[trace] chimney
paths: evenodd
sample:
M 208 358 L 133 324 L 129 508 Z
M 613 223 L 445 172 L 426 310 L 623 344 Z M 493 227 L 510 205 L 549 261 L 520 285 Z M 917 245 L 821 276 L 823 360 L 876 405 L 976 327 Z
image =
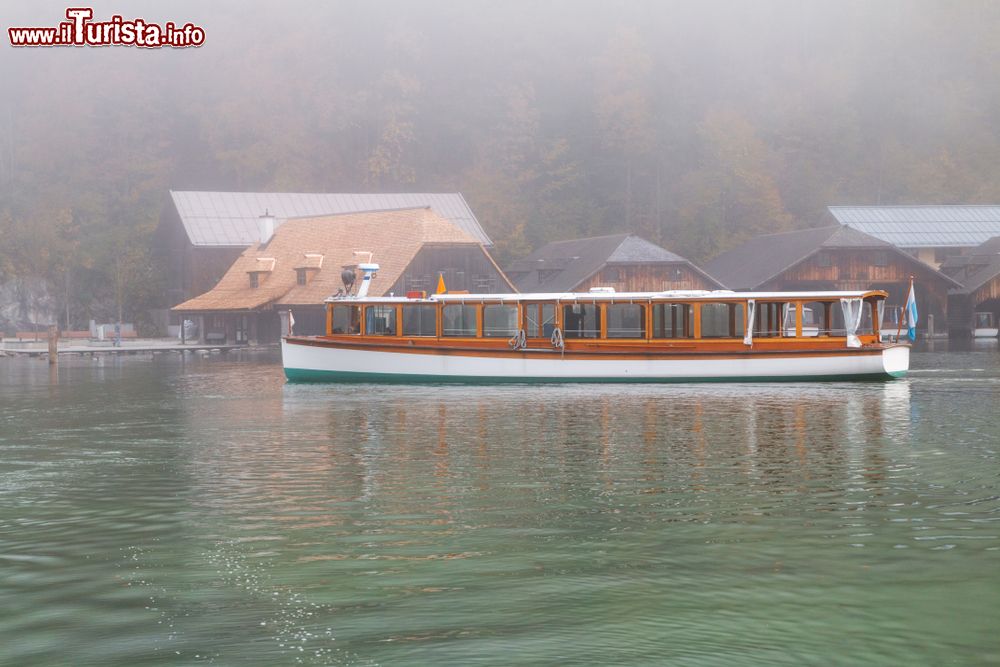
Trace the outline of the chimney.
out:
M 264 244 L 268 242 L 273 235 L 276 221 L 274 216 L 270 215 L 266 208 L 265 214 L 259 217 L 258 220 L 259 243 Z

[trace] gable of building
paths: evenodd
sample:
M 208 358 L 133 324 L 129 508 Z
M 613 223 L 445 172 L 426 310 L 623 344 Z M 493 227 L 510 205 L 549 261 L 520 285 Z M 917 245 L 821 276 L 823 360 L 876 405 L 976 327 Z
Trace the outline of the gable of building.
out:
M 982 288 L 992 281 L 1000 279 L 1000 236 L 996 236 L 984 242 L 966 255 L 957 256 L 948 258 L 942 266 L 942 272 L 961 283 L 961 287 L 953 290 L 958 293 L 973 293 Z
M 617 234 L 605 236 L 577 239 L 549 243 L 523 259 L 513 262 L 506 271 L 520 292 L 561 292 L 574 290 L 606 267 L 648 267 L 668 265 L 684 265 L 705 278 L 709 284 L 718 284 L 716 281 L 682 257 L 635 235 L 627 234 Z
M 825 227 L 793 231 L 756 237 L 710 260 L 706 265 L 706 270 L 721 281 L 726 287 L 736 290 L 751 290 L 758 289 L 790 270 L 822 252 L 849 251 L 854 254 L 872 250 L 886 253 L 886 259 L 892 258 L 917 271 L 931 275 L 952 287 L 956 282 L 889 243 L 847 226 L 834 225 Z

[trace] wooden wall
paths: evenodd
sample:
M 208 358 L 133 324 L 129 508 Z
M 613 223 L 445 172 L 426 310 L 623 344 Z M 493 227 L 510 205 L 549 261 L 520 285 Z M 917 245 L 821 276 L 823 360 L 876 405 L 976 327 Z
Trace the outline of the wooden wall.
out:
M 978 305 L 988 301 L 1000 299 L 1000 276 L 997 276 L 970 294 L 971 300 L 974 305 Z
M 166 300 L 171 307 L 208 291 L 216 285 L 222 276 L 245 249 L 241 247 L 217 247 L 193 246 L 189 240 L 171 200 L 165 207 L 154 235 L 154 252 L 166 268 Z
M 690 264 L 677 264 L 607 265 L 591 277 L 578 285 L 572 291 L 585 292 L 594 287 L 612 287 L 619 292 L 660 291 L 667 290 L 706 290 L 719 289 L 719 285 L 706 279 L 703 275 L 693 269 Z
M 927 315 L 934 315 L 936 332 L 944 332 L 946 325 L 947 293 L 952 284 L 926 264 L 893 250 L 824 249 L 815 253 L 805 260 L 759 287 L 758 290 L 849 290 L 882 289 L 889 293 L 887 304 L 891 306 L 904 306 L 908 293 L 910 276 L 914 276 L 920 321 L 918 328 L 927 328 Z M 827 267 L 824 255 L 830 260 Z M 885 266 L 877 266 L 881 261 Z
M 466 290 L 473 293 L 509 293 L 513 291 L 502 274 L 481 247 L 467 244 L 461 245 L 426 245 L 419 251 L 400 277 L 389 291 L 401 296 L 408 291 L 425 291 L 432 294 L 436 290 L 439 273 L 443 274 L 447 290 Z

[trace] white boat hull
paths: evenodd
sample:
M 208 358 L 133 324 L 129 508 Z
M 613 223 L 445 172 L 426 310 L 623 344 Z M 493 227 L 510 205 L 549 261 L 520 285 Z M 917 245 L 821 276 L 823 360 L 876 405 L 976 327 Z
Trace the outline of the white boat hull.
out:
M 978 338 L 997 338 L 1000 331 L 998 328 L 976 328 L 973 332 L 973 337 Z
M 598 359 L 525 352 L 502 352 L 491 355 L 475 354 L 358 349 L 282 340 L 282 356 L 286 375 L 290 380 L 307 381 L 486 382 L 686 382 L 709 381 L 783 381 L 891 378 L 904 376 L 909 367 L 909 346 L 901 345 L 875 350 L 850 350 L 814 353 L 723 355 L 692 355 L 688 358 L 626 358 Z

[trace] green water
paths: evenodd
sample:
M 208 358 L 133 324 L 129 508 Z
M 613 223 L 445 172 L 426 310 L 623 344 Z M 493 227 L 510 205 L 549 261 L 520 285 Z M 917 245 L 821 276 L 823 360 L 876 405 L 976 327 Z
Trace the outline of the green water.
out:
M 0 358 L 0 665 L 979 665 L 1000 663 L 1000 358 L 995 344 L 964 351 L 916 352 L 910 377 L 887 383 L 719 385 L 403 386 L 285 384 L 274 357 L 64 359 L 55 373 L 38 360 Z

